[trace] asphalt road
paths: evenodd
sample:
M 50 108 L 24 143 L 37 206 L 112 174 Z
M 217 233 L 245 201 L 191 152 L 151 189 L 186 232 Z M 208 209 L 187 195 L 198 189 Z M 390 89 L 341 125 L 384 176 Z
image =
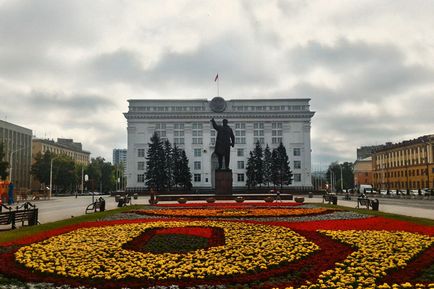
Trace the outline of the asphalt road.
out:
M 74 196 L 62 197 L 55 196 L 50 200 L 31 201 L 39 208 L 39 220 L 41 224 L 70 218 L 77 216 L 84 215 L 86 207 L 92 202 L 92 196 L 78 196 L 76 199 Z M 406 199 L 380 198 L 377 197 L 380 203 L 379 210 L 385 212 L 417 217 L 432 219 L 434 220 L 434 199 L 426 200 L 428 199 Z M 343 196 L 339 196 L 338 203 L 340 205 L 354 208 L 357 205 L 355 196 L 351 201 L 343 200 Z M 113 197 L 107 196 L 103 196 L 106 201 L 106 209 L 109 210 L 118 207 Z M 138 200 L 131 200 L 135 204 L 148 204 L 148 197 L 139 197 Z M 309 198 L 305 196 L 305 202 L 322 203 L 322 197 Z M 7 226 L 0 226 L 0 229 L 9 227 Z

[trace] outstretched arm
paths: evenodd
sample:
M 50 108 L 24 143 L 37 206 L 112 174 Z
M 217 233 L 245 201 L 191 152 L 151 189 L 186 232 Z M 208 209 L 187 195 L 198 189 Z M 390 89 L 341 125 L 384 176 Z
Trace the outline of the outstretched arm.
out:
M 211 120 L 211 124 L 212 123 L 214 129 L 218 131 L 219 127 L 218 129 L 218 126 L 215 121 L 213 117 Z
M 230 137 L 231 141 L 231 146 L 234 147 L 235 143 L 235 137 L 233 132 L 231 128 L 231 133 Z

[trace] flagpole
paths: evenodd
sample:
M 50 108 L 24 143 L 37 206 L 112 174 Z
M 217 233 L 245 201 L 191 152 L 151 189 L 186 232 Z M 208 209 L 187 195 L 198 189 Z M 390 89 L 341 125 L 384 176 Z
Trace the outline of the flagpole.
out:
M 219 96 L 219 77 L 218 73 L 217 73 L 214 80 L 217 84 L 217 96 Z

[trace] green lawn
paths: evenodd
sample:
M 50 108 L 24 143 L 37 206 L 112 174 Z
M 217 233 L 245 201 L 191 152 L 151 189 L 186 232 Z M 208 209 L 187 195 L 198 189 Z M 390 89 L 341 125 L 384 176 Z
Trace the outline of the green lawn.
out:
M 133 205 L 111 210 L 84 215 L 64 220 L 43 224 L 36 226 L 30 226 L 20 227 L 14 230 L 6 231 L 0 233 L 0 242 L 5 242 L 12 241 L 18 239 L 36 234 L 44 231 L 58 228 L 83 222 L 90 221 L 94 221 L 120 212 L 143 208 L 145 206 Z
M 397 220 L 412 222 L 417 224 L 429 226 L 434 226 L 434 221 L 433 219 L 421 218 L 406 216 L 395 214 L 387 213 L 379 211 L 376 211 L 364 209 L 351 208 L 343 206 L 328 204 L 323 204 L 311 203 L 311 205 L 315 205 L 321 207 L 331 208 L 338 209 L 355 212 L 358 213 L 371 215 L 394 219 Z

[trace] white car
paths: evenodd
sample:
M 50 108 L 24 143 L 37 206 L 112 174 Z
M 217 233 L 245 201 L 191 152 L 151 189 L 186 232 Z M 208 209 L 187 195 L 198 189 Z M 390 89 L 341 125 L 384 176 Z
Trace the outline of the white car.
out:
M 419 195 L 419 191 L 417 190 L 410 190 L 410 195 L 415 196 Z
M 422 195 L 426 196 L 430 196 L 432 194 L 432 190 L 428 188 L 425 188 L 421 190 L 422 194 Z

